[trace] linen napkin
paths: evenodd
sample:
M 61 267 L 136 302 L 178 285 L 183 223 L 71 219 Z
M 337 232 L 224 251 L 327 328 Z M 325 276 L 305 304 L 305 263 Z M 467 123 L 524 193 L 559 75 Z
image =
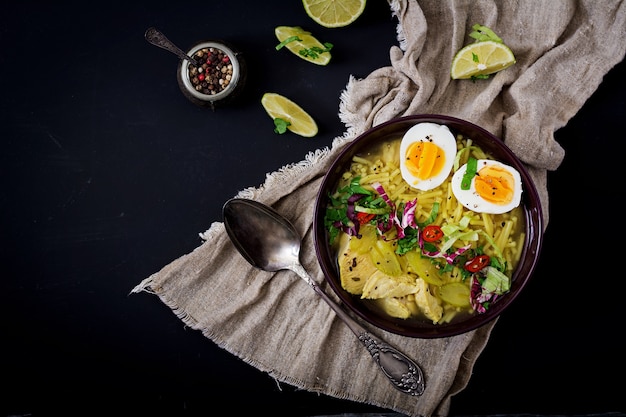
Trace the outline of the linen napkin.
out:
M 547 171 L 558 169 L 565 153 L 554 138 L 554 132 L 567 123 L 600 84 L 604 75 L 626 54 L 626 5 L 623 1 L 525 0 L 494 1 L 388 0 L 391 15 L 397 20 L 398 45 L 390 46 L 390 66 L 376 70 L 363 79 L 350 77 L 339 101 L 339 115 L 347 130 L 335 139 L 330 148 L 318 149 L 296 162 L 267 175 L 263 185 L 242 190 L 236 196 L 255 199 L 273 207 L 293 222 L 303 238 L 301 263 L 329 294 L 314 252 L 312 226 L 313 210 L 312 205 L 325 172 L 343 147 L 364 131 L 390 119 L 411 114 L 438 113 L 466 119 L 501 137 L 527 166 L 541 197 L 546 226 L 548 222 Z M 232 245 L 221 222 L 215 222 L 201 236 L 206 240 L 192 252 L 181 256 L 138 284 L 132 291 L 156 294 L 187 326 L 198 330 L 217 345 L 280 381 L 310 391 L 374 405 L 412 416 L 447 416 L 453 396 L 468 385 L 474 365 L 498 320 L 466 334 L 442 339 L 412 339 L 368 327 L 371 331 L 416 360 L 425 373 L 426 389 L 421 397 L 408 396 L 393 388 L 355 336 L 309 286 L 288 270 L 270 274 L 251 267 Z M 454 53 L 473 40 L 467 36 L 476 22 L 492 28 L 515 53 L 517 64 L 484 80 L 450 80 L 449 70 Z

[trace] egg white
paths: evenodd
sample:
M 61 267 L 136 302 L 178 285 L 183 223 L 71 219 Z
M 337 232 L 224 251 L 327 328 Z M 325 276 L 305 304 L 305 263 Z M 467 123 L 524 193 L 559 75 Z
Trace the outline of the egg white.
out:
M 480 213 L 499 214 L 505 213 L 512 210 L 520 204 L 522 192 L 522 183 L 520 174 L 516 169 L 510 166 L 494 160 L 484 160 L 478 160 L 477 167 L 477 173 L 484 167 L 488 165 L 498 166 L 510 172 L 514 181 L 513 196 L 510 202 L 506 204 L 497 204 L 486 200 L 477 193 L 475 186 L 475 182 L 476 176 L 471 180 L 471 184 L 468 190 L 461 189 L 461 183 L 467 167 L 466 163 L 455 172 L 451 180 L 452 191 L 457 200 L 465 207 L 472 211 Z
M 405 134 L 402 139 L 400 147 L 400 167 L 402 178 L 412 187 L 424 191 L 430 190 L 442 184 L 449 177 L 453 164 L 457 149 L 456 144 L 456 139 L 447 126 L 427 122 L 417 124 L 409 129 Z M 411 173 L 406 165 L 406 154 L 408 147 L 416 142 L 431 142 L 438 146 L 443 151 L 445 159 L 443 166 L 440 172 L 426 179 L 421 179 Z

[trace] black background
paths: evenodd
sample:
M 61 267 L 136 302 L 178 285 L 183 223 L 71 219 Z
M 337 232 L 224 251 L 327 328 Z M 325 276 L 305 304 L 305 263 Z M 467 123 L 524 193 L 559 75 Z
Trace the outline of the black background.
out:
M 227 1 L 153 3 L 147 2 L 69 3 L 58 5 L 28 1 L 0 6 L 0 159 L 1 179 L 2 345 L 0 415 L 212 415 L 227 406 L 233 415 L 268 413 L 275 416 L 304 416 L 385 410 L 297 390 L 276 381 L 218 347 L 196 331 L 188 329 L 155 295 L 129 293 L 140 281 L 201 243 L 198 234 L 220 219 L 222 203 L 244 188 L 261 185 L 267 173 L 302 159 L 309 152 L 328 145 L 345 130 L 338 116 L 339 97 L 351 75 L 361 79 L 377 68 L 389 65 L 388 47 L 397 44 L 395 23 L 385 1 L 370 1 L 360 19 L 345 29 L 323 29 L 307 17 L 300 2 L 262 1 L 247 3 Z M 465 390 L 452 399 L 451 415 L 532 413 L 539 414 L 576 414 L 624 411 L 623 270 L 623 209 L 624 185 L 626 66 L 623 61 L 609 72 L 598 89 L 574 118 L 554 135 L 567 152 L 559 170 L 549 173 L 550 219 L 540 266 L 525 291 L 500 318 Z M 244 94 L 236 105 L 214 111 L 198 108 L 186 100 L 175 83 L 177 57 L 146 42 L 142 34 L 153 25 L 185 49 L 201 39 L 224 38 L 242 50 L 250 70 Z M 321 132 L 314 138 L 274 134 L 272 122 L 259 103 L 265 91 L 279 92 L 299 103 L 318 121 Z M 283 51 L 275 52 L 274 26 L 304 26 L 323 42 L 334 43 L 332 64 L 320 68 Z

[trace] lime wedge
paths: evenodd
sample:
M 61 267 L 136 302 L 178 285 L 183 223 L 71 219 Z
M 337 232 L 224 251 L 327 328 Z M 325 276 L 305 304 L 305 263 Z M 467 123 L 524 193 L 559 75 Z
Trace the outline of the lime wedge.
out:
M 472 43 L 459 50 L 453 59 L 451 67 L 451 75 L 452 79 L 466 79 L 475 78 L 488 75 L 502 70 L 514 64 L 516 60 L 513 53 L 509 47 L 502 43 L 490 40 Z
M 280 43 L 277 49 L 284 47 L 301 58 L 318 65 L 327 65 L 331 59 L 331 55 L 326 45 L 323 44 L 308 32 L 297 26 L 279 26 L 275 28 L 275 34 Z
M 297 104 L 289 99 L 279 94 L 267 92 L 263 95 L 261 102 L 268 115 L 274 119 L 281 119 L 289 123 L 287 129 L 296 134 L 305 137 L 314 137 L 318 132 L 318 127 L 314 119 L 304 110 Z

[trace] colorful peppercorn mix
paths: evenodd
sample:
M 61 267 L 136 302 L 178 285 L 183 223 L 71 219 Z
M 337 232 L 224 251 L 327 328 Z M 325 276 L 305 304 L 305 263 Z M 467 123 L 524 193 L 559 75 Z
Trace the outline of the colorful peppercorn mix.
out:
M 203 48 L 194 53 L 193 57 L 198 61 L 203 63 L 201 67 L 197 67 L 191 64 L 188 65 L 189 77 L 196 91 L 208 95 L 214 95 L 221 92 L 228 87 L 232 79 L 233 73 L 233 66 L 228 55 L 219 48 L 211 47 Z

